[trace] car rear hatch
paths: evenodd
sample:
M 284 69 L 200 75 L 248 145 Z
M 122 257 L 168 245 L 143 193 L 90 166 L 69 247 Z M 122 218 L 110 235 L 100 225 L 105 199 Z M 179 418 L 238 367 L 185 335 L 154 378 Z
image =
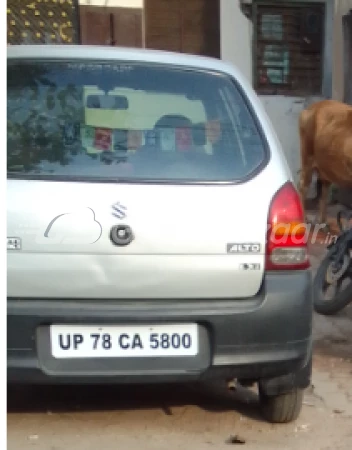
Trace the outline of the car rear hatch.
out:
M 262 131 L 240 87 L 227 75 L 196 70 L 186 70 L 145 64 L 115 63 L 36 62 L 23 60 L 9 64 L 8 92 L 8 296 L 25 298 L 91 298 L 120 299 L 245 298 L 254 296 L 260 290 L 265 270 L 265 248 L 269 205 L 277 186 L 272 181 L 273 171 L 268 169 L 269 152 Z M 111 238 L 112 228 L 123 225 L 130 227 L 134 239 L 126 245 L 117 245 Z M 105 128 L 101 122 L 101 113 L 95 124 L 94 108 L 99 109 L 100 98 L 112 110 Z M 103 93 L 85 102 L 87 86 L 95 86 Z
M 238 186 L 155 186 L 65 183 L 11 180 L 8 189 L 8 237 L 21 238 L 21 248 L 8 252 L 8 295 L 21 297 L 118 298 L 222 298 L 249 297 L 257 293 L 262 282 L 264 267 L 267 208 L 268 202 L 263 200 L 254 207 L 249 207 L 248 202 L 257 183 L 252 182 Z M 115 245 L 110 236 L 111 228 L 119 224 L 130 226 L 134 236 L 133 242 L 125 246 Z

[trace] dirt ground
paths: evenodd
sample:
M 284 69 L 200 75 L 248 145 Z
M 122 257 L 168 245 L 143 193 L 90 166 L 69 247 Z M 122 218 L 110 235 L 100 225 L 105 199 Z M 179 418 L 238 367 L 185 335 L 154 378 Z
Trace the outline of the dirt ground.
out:
M 272 425 L 264 422 L 258 413 L 256 393 L 242 388 L 232 393 L 220 385 L 200 386 L 162 386 L 51 388 L 47 387 L 11 389 L 8 394 L 8 450 L 24 450 L 28 449 L 47 450 L 163 450 L 190 449 L 197 450 L 213 448 L 217 450 L 226 449 L 237 444 L 229 443 L 230 436 L 239 436 L 243 447 L 249 450 L 264 449 L 311 450 L 350 450 L 352 445 L 352 306 L 331 318 L 316 315 L 314 320 L 315 353 L 312 387 L 307 390 L 301 415 L 296 422 L 286 425 Z M 322 246 L 311 246 L 312 262 L 316 268 L 323 250 Z

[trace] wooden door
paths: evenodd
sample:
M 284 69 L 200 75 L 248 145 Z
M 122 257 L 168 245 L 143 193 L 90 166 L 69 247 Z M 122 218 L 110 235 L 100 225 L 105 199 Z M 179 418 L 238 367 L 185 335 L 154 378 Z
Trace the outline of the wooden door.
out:
M 113 45 L 116 45 L 128 47 L 142 47 L 142 11 L 134 8 L 110 8 L 110 13 L 112 16 L 111 24 L 112 28 L 112 35 Z
M 220 11 L 219 0 L 145 0 L 145 17 L 146 39 L 146 47 L 156 49 L 210 56 L 220 58 Z
M 142 13 L 141 9 L 129 8 L 97 7 L 83 6 L 80 7 L 81 39 L 81 43 L 89 45 L 106 45 L 113 46 L 142 47 Z
M 203 0 L 185 0 L 182 6 L 182 52 L 187 53 L 209 56 L 220 58 L 220 18 L 219 3 L 215 0 L 211 1 Z
M 82 44 L 91 45 L 111 45 L 111 30 L 110 17 L 107 8 L 90 6 L 80 6 L 80 20 L 81 42 Z
M 181 18 L 180 0 L 145 0 L 145 18 L 146 40 L 146 47 L 154 49 L 180 52 L 182 47 Z

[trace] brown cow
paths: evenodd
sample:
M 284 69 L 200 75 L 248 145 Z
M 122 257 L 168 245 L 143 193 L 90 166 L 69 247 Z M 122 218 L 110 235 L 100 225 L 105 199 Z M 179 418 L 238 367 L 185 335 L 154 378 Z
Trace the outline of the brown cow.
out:
M 324 100 L 313 104 L 301 112 L 299 120 L 299 126 L 301 153 L 301 171 L 299 188 L 303 205 L 306 198 L 307 191 L 312 179 L 313 172 L 316 171 L 318 176 L 318 185 L 320 189 L 319 222 L 325 224 L 327 216 L 327 204 L 329 188 L 332 183 L 342 188 L 352 188 L 352 106 L 332 100 Z

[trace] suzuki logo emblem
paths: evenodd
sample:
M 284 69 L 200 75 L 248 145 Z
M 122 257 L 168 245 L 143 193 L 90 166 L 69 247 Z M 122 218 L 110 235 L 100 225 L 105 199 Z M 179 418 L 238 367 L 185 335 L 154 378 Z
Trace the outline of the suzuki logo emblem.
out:
M 113 206 L 112 204 L 112 215 L 117 218 L 120 219 L 124 219 L 127 215 L 127 208 L 123 205 L 120 204 L 120 202 L 116 202 Z

